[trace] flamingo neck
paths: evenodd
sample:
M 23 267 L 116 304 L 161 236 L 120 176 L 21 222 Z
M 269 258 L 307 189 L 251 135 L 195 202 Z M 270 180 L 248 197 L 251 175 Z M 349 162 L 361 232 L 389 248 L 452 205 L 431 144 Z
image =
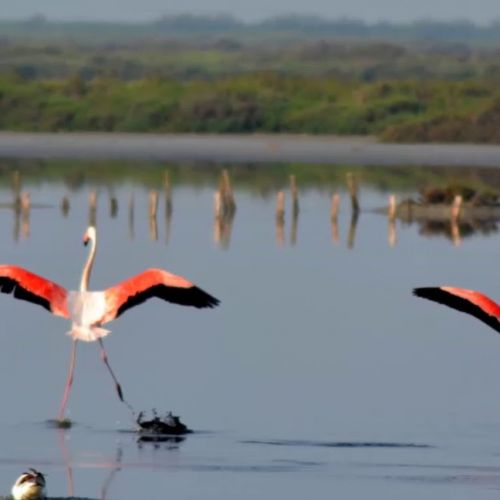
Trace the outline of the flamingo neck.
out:
M 89 281 L 92 268 L 95 256 L 96 250 L 96 239 L 92 238 L 90 241 L 90 249 L 88 257 L 84 267 L 82 273 L 80 284 L 80 291 L 87 291 L 88 289 Z

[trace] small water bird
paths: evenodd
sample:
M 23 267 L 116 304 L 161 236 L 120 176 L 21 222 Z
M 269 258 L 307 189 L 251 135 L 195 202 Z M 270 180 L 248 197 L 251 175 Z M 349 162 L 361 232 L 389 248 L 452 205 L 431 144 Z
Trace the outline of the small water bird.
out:
M 87 260 L 84 266 L 78 291 L 69 291 L 58 284 L 20 267 L 12 265 L 0 265 L 0 293 L 13 293 L 15 298 L 38 304 L 57 316 L 67 318 L 72 321 L 71 329 L 68 333 L 73 340 L 69 371 L 58 416 L 59 422 L 63 421 L 67 401 L 72 384 L 76 358 L 76 346 L 78 340 L 89 342 L 98 340 L 101 350 L 101 357 L 113 379 L 120 400 L 124 402 L 122 390 L 109 364 L 107 354 L 102 340 L 110 331 L 100 327 L 115 319 L 129 309 L 142 303 L 153 296 L 172 303 L 199 308 L 213 308 L 219 304 L 219 300 L 202 290 L 186 279 L 161 269 L 149 269 L 102 291 L 88 291 L 88 284 L 96 252 L 97 236 L 95 227 L 89 226 L 85 232 L 83 241 L 86 246 L 90 241 L 90 249 Z
M 475 317 L 500 333 L 500 306 L 488 297 L 479 292 L 455 287 L 444 286 L 442 287 L 432 287 L 414 288 L 413 295 L 443 304 L 449 307 L 471 315 Z
M 16 500 L 41 500 L 46 499 L 46 481 L 44 475 L 40 472 L 30 467 L 29 471 L 21 474 L 14 484 L 11 490 L 12 497 Z

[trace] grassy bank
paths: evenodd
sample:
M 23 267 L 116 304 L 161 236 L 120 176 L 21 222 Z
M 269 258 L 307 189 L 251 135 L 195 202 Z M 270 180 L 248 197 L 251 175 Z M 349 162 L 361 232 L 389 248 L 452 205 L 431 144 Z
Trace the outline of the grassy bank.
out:
M 387 140 L 402 141 L 454 141 L 499 142 L 500 101 L 497 85 L 491 82 L 449 82 L 387 81 L 374 83 L 348 82 L 327 78 L 285 76 L 272 73 L 258 73 L 210 80 L 193 80 L 186 82 L 170 79 L 154 77 L 128 82 L 110 78 L 102 78 L 86 81 L 77 76 L 58 80 L 26 80 L 13 76 L 0 76 L 0 129 L 23 131 L 86 131 L 251 133 L 256 132 L 328 134 L 375 134 Z

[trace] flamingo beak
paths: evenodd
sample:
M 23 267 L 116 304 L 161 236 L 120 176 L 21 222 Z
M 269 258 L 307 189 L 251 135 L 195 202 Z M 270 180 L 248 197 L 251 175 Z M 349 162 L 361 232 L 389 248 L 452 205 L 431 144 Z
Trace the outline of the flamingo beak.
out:
M 89 241 L 89 238 L 87 234 L 85 234 L 83 240 L 84 247 L 85 245 L 86 247 Z

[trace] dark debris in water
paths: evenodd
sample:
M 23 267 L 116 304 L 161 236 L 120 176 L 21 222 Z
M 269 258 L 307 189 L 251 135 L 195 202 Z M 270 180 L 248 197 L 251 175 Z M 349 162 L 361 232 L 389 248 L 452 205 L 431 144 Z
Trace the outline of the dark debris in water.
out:
M 172 440 L 173 437 L 180 436 L 193 432 L 181 421 L 179 417 L 174 415 L 170 412 L 163 417 L 159 416 L 156 410 L 152 410 L 153 418 L 148 420 L 144 418 L 144 412 L 141 411 L 138 415 L 136 422 L 138 426 L 138 431 L 140 435 L 139 440 L 146 442 L 158 442 Z
M 69 418 L 65 418 L 61 420 L 59 419 L 53 419 L 47 420 L 47 425 L 52 428 L 64 429 L 68 429 L 72 427 L 73 423 Z

